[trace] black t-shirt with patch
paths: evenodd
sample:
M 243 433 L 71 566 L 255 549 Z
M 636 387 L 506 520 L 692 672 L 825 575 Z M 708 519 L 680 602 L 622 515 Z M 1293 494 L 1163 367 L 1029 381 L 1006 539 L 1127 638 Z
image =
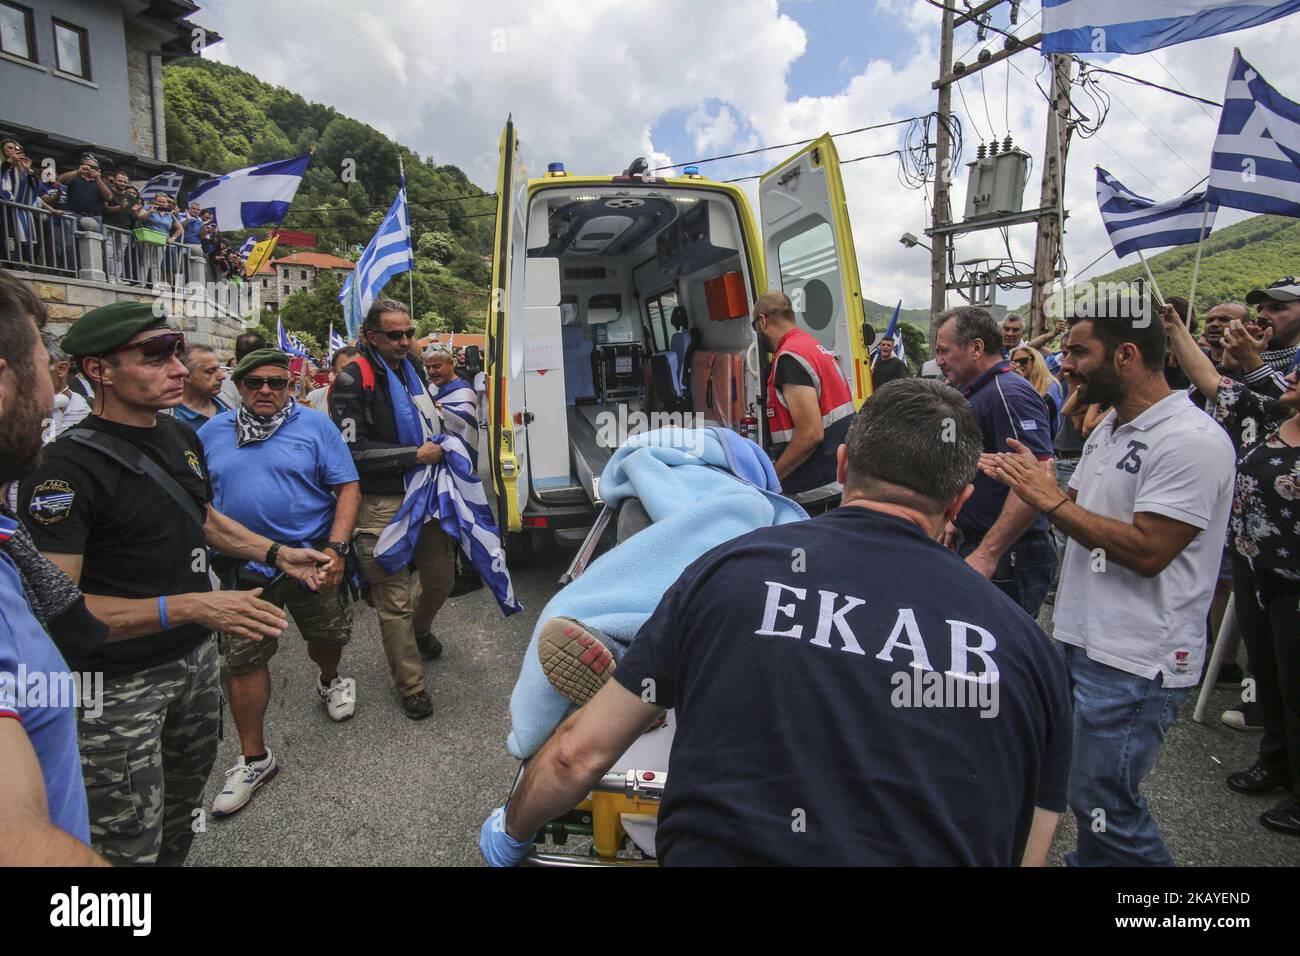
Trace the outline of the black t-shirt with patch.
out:
M 206 567 L 206 545 L 203 533 L 147 474 L 135 475 L 99 452 L 71 440 L 66 433 L 46 447 L 40 469 L 21 484 L 18 512 L 40 551 L 84 555 L 80 584 L 84 593 L 127 598 L 146 598 L 212 590 Z M 193 431 L 169 416 L 159 416 L 154 428 L 132 427 L 88 415 L 80 427 L 106 432 L 129 442 L 160 465 L 203 509 L 213 496 L 202 447 Z M 105 643 L 83 658 L 67 660 L 73 671 L 103 671 L 108 678 L 128 675 L 183 656 L 211 633 L 201 625 L 189 624 L 127 640 Z
M 1060 813 L 1065 808 L 1072 728 L 1067 677 L 1061 656 L 1031 618 L 988 581 L 905 519 L 846 505 L 811 520 L 761 529 L 713 549 L 686 569 L 642 628 L 613 676 L 627 690 L 676 708 L 677 724 L 656 838 L 659 860 L 668 865 L 1018 865 L 1037 805 Z M 943 677 L 949 669 L 995 684 Z

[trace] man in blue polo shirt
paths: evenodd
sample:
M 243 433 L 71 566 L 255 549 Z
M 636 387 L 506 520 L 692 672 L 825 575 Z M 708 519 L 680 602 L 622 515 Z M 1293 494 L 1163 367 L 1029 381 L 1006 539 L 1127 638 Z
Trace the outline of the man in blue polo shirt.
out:
M 307 653 L 321 670 L 316 689 L 330 717 L 337 722 L 351 718 L 356 705 L 356 682 L 337 673 L 342 651 L 351 637 L 351 610 L 341 581 L 360 502 L 358 475 L 349 450 L 330 418 L 290 398 L 290 356 L 274 349 L 260 349 L 245 356 L 231 373 L 243 399 L 239 408 L 218 415 L 199 429 L 212 483 L 215 507 L 253 530 L 279 542 L 308 543 L 333 557 L 318 591 L 310 591 L 262 566 L 251 562 L 234 571 L 238 587 L 266 587 L 261 598 L 287 609 L 307 643 Z M 240 737 L 242 754 L 213 803 L 214 817 L 228 816 L 245 806 L 259 787 L 279 772 L 276 759 L 264 742 L 263 723 L 270 692 L 268 662 L 279 646 L 277 637 L 254 640 L 223 634 L 223 669 L 228 677 L 231 711 Z
M 810 520 L 760 529 L 716 547 L 688 567 L 666 593 L 607 683 L 560 726 L 529 764 L 509 804 L 484 822 L 480 845 L 488 862 L 504 866 L 522 861 L 537 828 L 573 807 L 666 706 L 675 708 L 676 728 L 655 841 L 657 857 L 664 865 L 1041 865 L 1065 802 L 1071 743 L 1071 714 L 1064 663 L 1034 621 L 934 538 L 967 499 L 982 445 L 977 422 L 963 397 L 946 385 L 910 378 L 883 385 L 857 416 L 838 454 L 837 480 L 844 484 L 843 506 Z M 933 440 L 951 422 L 951 442 Z
M 950 310 L 941 316 L 935 344 L 936 360 L 946 376 L 966 395 L 979 422 L 986 453 L 1009 451 L 1007 439 L 1015 439 L 1031 450 L 1049 471 L 1054 448 L 1045 404 L 1027 379 L 1015 374 L 1001 352 L 1005 335 L 990 314 L 982 308 L 966 306 Z M 1032 616 L 1036 616 L 1051 585 L 1056 567 L 1056 551 L 1045 517 L 983 473 L 974 480 L 974 494 L 945 531 L 945 543 L 954 545 L 971 566 L 987 577 Z

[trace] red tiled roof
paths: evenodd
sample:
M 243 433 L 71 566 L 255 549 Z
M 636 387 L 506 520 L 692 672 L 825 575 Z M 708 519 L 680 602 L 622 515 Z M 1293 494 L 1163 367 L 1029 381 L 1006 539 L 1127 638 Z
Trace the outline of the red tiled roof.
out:
M 355 263 L 348 260 L 330 254 L 311 252 L 300 252 L 274 260 L 275 264 L 282 264 L 288 266 L 307 266 L 319 269 L 340 269 L 351 270 L 355 268 Z

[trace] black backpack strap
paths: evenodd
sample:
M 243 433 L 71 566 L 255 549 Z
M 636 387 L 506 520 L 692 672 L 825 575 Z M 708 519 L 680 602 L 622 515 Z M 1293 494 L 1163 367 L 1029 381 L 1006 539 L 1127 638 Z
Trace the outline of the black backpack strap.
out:
M 101 431 L 78 427 L 68 430 L 65 434 L 68 439 L 96 451 L 121 465 L 134 474 L 145 474 L 180 507 L 182 513 L 202 529 L 205 522 L 204 511 L 173 477 L 165 472 L 155 461 L 127 441 Z

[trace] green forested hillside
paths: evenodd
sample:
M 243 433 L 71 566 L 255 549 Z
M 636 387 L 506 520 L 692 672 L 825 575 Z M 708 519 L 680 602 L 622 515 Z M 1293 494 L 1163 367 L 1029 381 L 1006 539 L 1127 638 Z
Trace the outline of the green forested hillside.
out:
M 485 257 L 490 251 L 494 200 L 453 165 L 440 165 L 394 142 L 373 128 L 280 87 L 274 87 L 235 67 L 195 58 L 167 66 L 163 72 L 169 157 L 175 162 L 219 172 L 315 151 L 284 228 L 316 234 L 319 250 L 353 259 L 370 239 L 393 200 L 399 186 L 399 155 L 405 165 L 413 242 L 416 249 L 414 277 L 414 316 L 421 330 L 479 331 L 482 327 L 491 275 Z M 342 329 L 342 311 L 336 300 L 338 282 L 324 276 L 314 294 L 297 293 L 282 304 L 285 328 L 302 330 L 324 342 L 329 321 Z M 391 282 L 388 294 L 407 300 L 408 279 L 404 274 Z M 298 251 L 280 246 L 276 257 Z

